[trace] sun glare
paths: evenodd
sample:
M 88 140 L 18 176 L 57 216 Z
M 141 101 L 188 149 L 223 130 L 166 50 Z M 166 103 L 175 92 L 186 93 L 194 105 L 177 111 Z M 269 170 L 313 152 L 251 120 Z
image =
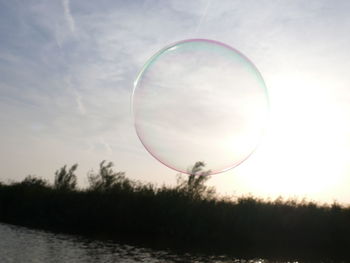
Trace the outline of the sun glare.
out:
M 301 78 L 295 81 L 287 81 L 277 80 L 271 87 L 270 93 L 271 101 L 271 111 L 269 129 L 261 145 L 252 157 L 237 171 L 245 177 L 252 191 L 265 196 L 283 196 L 300 197 L 317 196 L 321 198 L 324 192 L 337 189 L 341 185 L 346 173 L 349 153 L 346 132 L 349 128 L 342 115 L 341 105 L 337 104 L 332 93 L 320 84 Z

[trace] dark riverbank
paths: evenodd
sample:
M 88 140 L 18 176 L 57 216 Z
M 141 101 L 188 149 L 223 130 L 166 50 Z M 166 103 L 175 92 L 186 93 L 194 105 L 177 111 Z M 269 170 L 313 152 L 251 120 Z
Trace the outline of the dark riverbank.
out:
M 35 177 L 28 177 L 23 182 L 0 185 L 0 221 L 9 223 L 70 233 L 76 233 L 95 237 L 129 241 L 133 243 L 147 244 L 152 247 L 169 248 L 210 253 L 225 253 L 240 257 L 280 258 L 299 259 L 350 259 L 350 208 L 334 204 L 329 206 L 308 202 L 286 201 L 281 200 L 271 201 L 258 200 L 252 197 L 241 198 L 236 200 L 223 200 L 215 196 L 212 190 L 205 187 L 205 176 L 201 170 L 194 170 L 193 176 L 173 187 L 157 187 L 147 184 L 142 184 L 131 181 L 121 173 L 113 173 L 111 166 L 106 170 L 101 166 L 100 172 L 90 177 L 90 188 L 80 190 L 76 189 L 75 184 L 60 184 L 57 172 L 54 187 Z M 65 171 L 67 176 L 69 171 Z

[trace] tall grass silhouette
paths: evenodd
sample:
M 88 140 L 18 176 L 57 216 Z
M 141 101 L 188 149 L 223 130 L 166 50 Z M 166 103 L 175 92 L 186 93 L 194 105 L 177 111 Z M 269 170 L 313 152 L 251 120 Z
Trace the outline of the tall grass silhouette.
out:
M 277 199 L 273 201 L 259 199 L 252 196 L 236 198 L 222 198 L 215 193 L 215 189 L 206 185 L 209 172 L 204 170 L 205 166 L 204 162 L 198 162 L 192 166 L 187 177 L 179 176 L 177 186 L 157 186 L 128 179 L 123 172 L 116 172 L 112 162 L 101 161 L 98 172 L 88 172 L 89 188 L 78 188 L 76 175 L 77 163 L 68 169 L 66 165 L 55 173 L 54 185 L 50 185 L 46 180 L 33 176 L 27 176 L 23 181 L 5 184 L 0 182 L 0 221 L 10 223 L 72 233 L 77 233 L 102 238 L 106 238 L 159 247 L 173 248 L 210 253 L 226 253 L 238 256 L 257 257 L 295 258 L 350 259 L 350 208 L 334 203 L 330 205 L 322 205 L 315 202 Z

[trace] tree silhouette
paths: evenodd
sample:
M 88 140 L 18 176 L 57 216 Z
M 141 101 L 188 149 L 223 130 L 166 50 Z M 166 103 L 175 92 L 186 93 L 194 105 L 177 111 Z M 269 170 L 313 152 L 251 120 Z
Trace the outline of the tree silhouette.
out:
M 212 198 L 215 194 L 215 189 L 212 187 L 208 187 L 204 184 L 210 179 L 210 170 L 204 171 L 205 163 L 201 161 L 197 161 L 192 167 L 188 169 L 188 176 L 187 180 L 183 179 L 181 175 L 178 176 L 177 185 L 177 189 L 184 192 L 194 199 L 208 198 L 208 199 Z
M 75 190 L 77 182 L 77 177 L 75 174 L 75 172 L 78 166 L 78 164 L 74 164 L 69 170 L 67 170 L 67 166 L 65 164 L 63 167 L 56 171 L 55 176 L 54 188 L 60 190 L 70 191 Z
M 100 190 L 102 191 L 107 190 L 122 184 L 126 184 L 130 181 L 125 177 L 125 172 L 115 172 L 113 169 L 114 164 L 111 162 L 106 163 L 105 159 L 100 163 L 99 167 L 99 171 L 96 175 L 92 172 L 91 171 L 88 175 L 88 179 L 90 186 L 90 190 Z

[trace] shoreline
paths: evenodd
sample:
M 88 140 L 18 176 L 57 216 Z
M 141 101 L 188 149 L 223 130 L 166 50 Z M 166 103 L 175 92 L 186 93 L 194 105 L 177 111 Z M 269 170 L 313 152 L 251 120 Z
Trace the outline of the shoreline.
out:
M 213 198 L 196 198 L 174 188 L 153 188 L 149 186 L 134 188 L 113 188 L 105 191 L 87 190 L 61 191 L 50 187 L 39 187 L 31 185 L 14 184 L 0 186 L 0 221 L 6 223 L 44 230 L 85 236 L 90 238 L 117 241 L 154 248 L 206 254 L 225 254 L 244 258 L 313 259 L 350 259 L 350 208 L 335 204 L 327 206 L 309 202 L 285 201 L 281 200 L 265 201 L 252 197 L 238 198 L 235 202 Z

